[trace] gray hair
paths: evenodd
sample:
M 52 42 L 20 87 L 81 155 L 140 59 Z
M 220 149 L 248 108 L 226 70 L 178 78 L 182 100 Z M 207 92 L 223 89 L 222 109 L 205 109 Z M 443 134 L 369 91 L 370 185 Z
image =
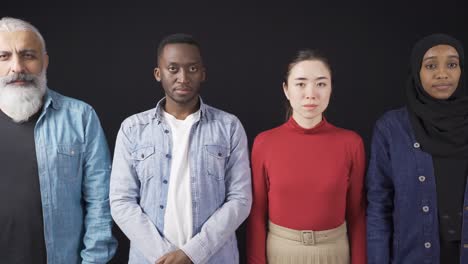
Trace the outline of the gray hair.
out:
M 7 32 L 26 31 L 30 31 L 36 34 L 38 37 L 42 45 L 42 50 L 45 55 L 46 51 L 45 41 L 38 29 L 31 24 L 23 20 L 15 18 L 8 17 L 4 17 L 0 19 L 0 32 Z

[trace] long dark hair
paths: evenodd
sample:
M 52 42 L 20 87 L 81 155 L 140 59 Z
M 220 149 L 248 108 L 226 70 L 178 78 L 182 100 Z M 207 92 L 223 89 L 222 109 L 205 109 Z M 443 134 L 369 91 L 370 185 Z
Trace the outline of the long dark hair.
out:
M 319 61 L 323 63 L 328 69 L 330 73 L 331 76 L 332 74 L 332 70 L 329 62 L 327 58 L 323 54 L 316 50 L 306 49 L 302 49 L 304 50 L 299 50 L 293 58 L 289 63 L 287 67 L 286 72 L 284 76 L 284 81 L 283 79 L 284 84 L 288 85 L 288 78 L 293 67 L 299 63 L 303 61 L 311 61 L 309 60 Z M 287 99 L 285 102 L 285 116 L 286 122 L 292 115 L 293 111 L 289 101 Z

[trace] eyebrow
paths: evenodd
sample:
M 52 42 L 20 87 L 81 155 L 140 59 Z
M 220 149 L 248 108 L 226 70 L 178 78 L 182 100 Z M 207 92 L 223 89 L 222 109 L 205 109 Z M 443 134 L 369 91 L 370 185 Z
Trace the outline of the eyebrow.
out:
M 325 76 L 320 76 L 314 79 L 316 80 L 314 81 L 327 79 L 329 78 Z M 308 80 L 308 78 L 304 77 L 299 77 L 297 78 L 293 79 L 295 80 Z
M 424 61 L 429 60 L 437 58 L 437 56 L 430 56 L 432 57 L 428 57 L 424 59 L 422 60 Z M 449 55 L 448 58 L 454 58 L 459 59 L 459 56 L 457 55 Z

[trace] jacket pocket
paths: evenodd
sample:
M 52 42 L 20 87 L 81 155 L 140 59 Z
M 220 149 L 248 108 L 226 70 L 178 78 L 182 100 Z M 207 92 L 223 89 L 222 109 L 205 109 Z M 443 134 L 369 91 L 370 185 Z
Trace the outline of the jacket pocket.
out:
M 155 172 L 156 163 L 157 162 L 155 155 L 156 151 L 154 146 L 147 146 L 143 147 L 140 147 L 130 154 L 136 171 L 140 181 L 146 181 L 153 177 Z
M 58 178 L 73 182 L 81 181 L 81 175 L 83 170 L 82 165 L 83 154 L 84 150 L 83 145 L 79 144 L 62 144 L 57 146 L 57 155 L 56 164 L 57 168 Z
M 222 145 L 205 145 L 205 153 L 207 172 L 208 174 L 218 180 L 224 180 L 225 174 L 225 167 L 230 153 L 228 148 Z

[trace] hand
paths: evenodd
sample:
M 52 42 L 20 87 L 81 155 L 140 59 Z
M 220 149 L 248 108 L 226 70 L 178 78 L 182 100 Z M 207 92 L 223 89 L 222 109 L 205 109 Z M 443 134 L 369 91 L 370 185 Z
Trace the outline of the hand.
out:
M 179 249 L 179 250 L 174 251 L 166 254 L 157 260 L 155 264 L 191 264 L 192 262 L 188 256 L 183 251 Z

